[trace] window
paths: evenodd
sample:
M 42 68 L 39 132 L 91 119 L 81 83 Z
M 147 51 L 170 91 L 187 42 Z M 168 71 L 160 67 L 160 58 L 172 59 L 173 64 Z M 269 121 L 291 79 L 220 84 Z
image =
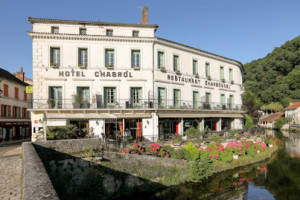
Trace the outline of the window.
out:
M 15 118 L 19 117 L 20 113 L 19 115 L 19 107 L 13 106 L 13 117 Z
M 194 109 L 198 109 L 200 104 L 200 96 L 198 91 L 193 91 L 193 107 Z
M 15 86 L 15 99 L 19 99 L 19 88 L 16 88 Z
M 27 95 L 25 90 L 24 93 L 24 101 L 27 101 Z
M 158 107 L 161 108 L 165 108 L 167 104 L 167 97 L 166 88 L 158 87 Z
M 198 75 L 198 61 L 197 60 L 193 60 L 193 75 Z
M 165 53 L 163 52 L 158 52 L 158 69 L 165 69 Z
M 104 105 L 106 108 L 115 107 L 116 103 L 116 88 L 114 87 L 105 87 L 104 90 Z
M 51 108 L 59 109 L 62 108 L 62 87 L 49 87 L 49 92 L 48 107 Z
M 180 72 L 180 69 L 179 56 L 175 55 L 173 57 L 173 68 L 174 72 Z
M 4 96 L 7 97 L 9 96 L 9 88 L 7 84 L 4 84 Z
M 221 94 L 220 97 L 220 104 L 223 106 L 225 106 L 225 94 Z
M 77 103 L 80 105 L 76 107 L 83 108 L 89 108 L 90 96 L 90 92 L 89 87 L 77 87 L 77 95 L 78 95 L 76 99 L 77 99 L 77 100 L 76 104 Z
M 106 35 L 109 36 L 113 36 L 113 30 L 107 29 L 106 31 Z
M 59 27 L 51 27 L 51 33 L 59 33 Z
M 9 117 L 9 106 L 7 105 L 1 104 L 1 117 Z
M 225 80 L 224 77 L 224 67 L 222 65 L 220 68 L 220 80 Z
M 142 88 L 131 88 L 131 104 L 134 108 L 137 107 L 141 107 L 142 105 Z
M 232 95 L 230 95 L 229 100 L 229 108 L 232 109 L 233 109 L 234 105 L 234 96 Z
M 112 49 L 106 49 L 105 52 L 105 66 L 109 68 L 113 68 L 114 66 L 114 50 Z
M 23 118 L 27 118 L 27 109 L 26 108 L 22 108 L 22 116 Z
M 84 28 L 80 28 L 79 30 L 79 34 L 82 35 L 86 35 L 86 29 Z
M 80 48 L 78 51 L 78 66 L 81 67 L 87 67 L 88 65 L 88 53 L 87 49 Z
M 211 93 L 206 93 L 205 96 L 205 102 L 203 106 L 204 109 L 211 109 L 211 105 L 210 107 L 211 101 Z
M 131 58 L 132 68 L 139 68 L 140 66 L 140 50 L 132 50 L 131 54 Z
M 233 70 L 231 69 L 229 69 L 229 80 L 232 81 L 233 81 Z
M 55 67 L 59 67 L 60 65 L 60 48 L 56 48 L 52 47 L 50 49 L 50 66 Z
M 139 37 L 139 31 L 133 31 L 132 34 L 133 37 Z
M 206 77 L 209 78 L 210 76 L 210 63 L 205 63 L 205 67 Z
M 173 96 L 174 94 L 173 98 L 173 102 L 174 108 L 180 108 L 181 102 L 181 94 L 179 89 L 174 89 Z

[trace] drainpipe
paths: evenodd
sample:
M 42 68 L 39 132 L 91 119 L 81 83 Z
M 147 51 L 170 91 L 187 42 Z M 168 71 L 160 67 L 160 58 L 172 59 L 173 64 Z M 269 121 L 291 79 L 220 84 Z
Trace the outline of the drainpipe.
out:
M 153 92 L 153 98 L 152 100 L 153 104 L 152 104 L 154 109 L 155 105 L 155 101 L 154 103 L 155 97 L 154 99 L 155 89 L 155 83 L 154 79 L 155 77 L 154 72 L 155 74 L 154 59 L 154 46 L 156 43 L 156 41 L 153 41 L 152 50 L 152 70 L 153 86 L 152 90 Z M 153 118 L 153 141 L 154 143 L 154 139 L 155 125 L 155 120 L 157 112 L 156 107 L 155 110 Z

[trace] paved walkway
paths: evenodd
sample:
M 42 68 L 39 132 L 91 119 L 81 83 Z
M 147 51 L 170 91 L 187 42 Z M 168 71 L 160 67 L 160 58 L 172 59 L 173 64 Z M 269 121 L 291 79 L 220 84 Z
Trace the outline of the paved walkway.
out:
M 0 199 L 3 200 L 20 200 L 21 198 L 21 190 L 22 168 L 22 160 L 20 156 L 20 155 L 22 151 L 21 146 L 17 146 L 19 147 L 14 147 L 6 149 L 5 150 L 0 152 Z

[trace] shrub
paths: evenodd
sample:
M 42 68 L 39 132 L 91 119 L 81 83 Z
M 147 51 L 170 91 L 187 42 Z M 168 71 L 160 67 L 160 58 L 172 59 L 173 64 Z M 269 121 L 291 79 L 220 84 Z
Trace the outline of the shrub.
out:
M 83 137 L 79 135 L 79 130 L 76 125 L 69 125 L 67 126 L 61 126 L 49 127 L 47 133 L 48 140 L 49 139 L 71 139 L 79 137 Z
M 171 154 L 176 150 L 174 148 L 169 145 L 165 146 L 163 146 L 164 150 L 170 154 Z
M 231 162 L 233 159 L 233 153 L 229 151 L 223 151 L 220 155 L 221 160 L 224 162 Z
M 197 157 L 199 153 L 198 149 L 194 146 L 192 142 L 189 142 L 189 144 L 183 147 L 186 150 L 185 154 L 185 158 L 188 160 L 195 160 Z
M 159 144 L 151 144 L 153 145 L 149 145 L 148 150 L 149 152 L 154 154 L 158 152 L 160 148 L 161 148 Z
M 176 150 L 175 150 L 171 153 L 169 154 L 171 154 L 170 157 L 176 159 L 185 159 L 186 150 L 183 148 L 182 149 Z
M 191 164 L 189 167 L 190 168 L 189 170 L 188 181 L 197 182 L 198 182 L 205 178 L 207 179 L 210 176 L 214 174 L 214 170 L 213 161 L 211 160 L 210 159 L 208 155 L 205 151 L 198 151 L 201 153 L 197 154 L 197 155 L 195 159 Z
M 286 123 L 285 118 L 281 118 L 275 122 L 275 126 L 277 129 L 281 129 L 285 123 Z
M 229 136 L 233 136 L 239 132 L 236 130 L 230 130 L 228 133 Z
M 245 127 L 243 128 L 248 129 L 253 127 L 253 120 L 252 119 L 249 115 L 245 114 Z
M 192 126 L 193 127 L 191 127 L 183 133 L 189 137 L 187 138 L 191 138 L 196 137 L 201 134 L 200 133 L 200 132 L 198 128 L 196 130 L 196 128 Z
M 255 157 L 257 153 L 256 152 L 254 148 L 252 147 L 247 149 L 246 148 L 246 153 L 248 156 Z

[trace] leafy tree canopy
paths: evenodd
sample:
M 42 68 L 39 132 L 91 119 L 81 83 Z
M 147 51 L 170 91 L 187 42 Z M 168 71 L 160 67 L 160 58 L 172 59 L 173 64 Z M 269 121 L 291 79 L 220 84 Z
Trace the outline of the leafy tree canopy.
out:
M 245 72 L 243 76 L 244 84 L 246 88 L 254 93 L 263 103 L 267 105 L 273 102 L 278 102 L 284 107 L 288 106 L 289 102 L 292 101 L 300 100 L 300 35 L 294 39 L 290 41 L 288 41 L 283 45 L 274 49 L 274 50 L 265 57 L 245 64 Z

